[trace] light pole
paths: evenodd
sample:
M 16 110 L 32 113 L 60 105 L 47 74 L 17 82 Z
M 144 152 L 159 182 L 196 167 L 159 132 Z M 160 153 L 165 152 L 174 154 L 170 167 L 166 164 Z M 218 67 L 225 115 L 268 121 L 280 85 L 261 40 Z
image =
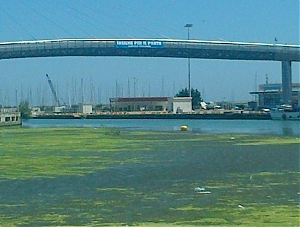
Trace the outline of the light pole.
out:
M 189 97 L 193 96 L 191 94 L 191 82 L 190 67 L 190 58 L 188 58 L 188 87 Z M 183 27 L 186 27 L 188 31 L 188 41 L 190 38 L 190 32 L 189 32 L 191 27 L 193 27 L 193 24 L 187 24 Z

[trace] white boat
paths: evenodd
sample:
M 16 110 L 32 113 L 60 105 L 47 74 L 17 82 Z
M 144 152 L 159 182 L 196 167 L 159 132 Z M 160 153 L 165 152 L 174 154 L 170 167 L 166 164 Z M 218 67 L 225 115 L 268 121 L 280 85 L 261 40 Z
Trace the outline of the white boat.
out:
M 293 110 L 291 109 L 281 108 L 271 109 L 270 113 L 272 120 L 300 120 L 300 108 L 297 108 Z

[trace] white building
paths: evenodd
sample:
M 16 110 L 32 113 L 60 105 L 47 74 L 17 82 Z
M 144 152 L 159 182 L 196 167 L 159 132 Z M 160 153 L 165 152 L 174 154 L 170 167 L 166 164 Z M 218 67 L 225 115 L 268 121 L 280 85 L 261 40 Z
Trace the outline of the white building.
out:
M 93 112 L 92 108 L 92 104 L 81 104 L 83 103 L 79 104 L 78 112 L 80 113 L 87 114 L 92 114 Z
M 170 108 L 174 114 L 185 113 L 191 113 L 192 111 L 192 97 L 175 97 L 170 99 L 169 98 L 169 102 Z

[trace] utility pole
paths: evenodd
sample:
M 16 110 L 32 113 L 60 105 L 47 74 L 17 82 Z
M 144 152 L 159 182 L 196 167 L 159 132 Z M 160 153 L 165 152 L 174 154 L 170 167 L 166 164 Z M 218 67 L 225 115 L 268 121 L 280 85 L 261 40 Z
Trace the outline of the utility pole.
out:
M 82 77 L 81 79 L 81 100 L 82 104 L 84 104 L 85 100 L 84 91 L 85 93 L 84 89 L 84 85 Z
M 15 92 L 15 97 L 16 107 L 18 108 L 19 105 L 18 100 L 18 91 L 16 87 Z
M 136 79 L 137 78 L 133 77 L 134 81 L 134 91 L 133 89 L 134 95 L 132 96 L 136 97 Z
M 128 95 L 126 96 L 130 97 L 130 81 L 128 77 L 127 89 Z
M 191 81 L 190 66 L 190 58 L 188 58 L 188 87 L 189 97 L 193 96 L 191 94 Z M 193 27 L 193 24 L 187 24 L 183 27 L 186 27 L 188 31 L 188 41 L 190 38 L 190 28 Z

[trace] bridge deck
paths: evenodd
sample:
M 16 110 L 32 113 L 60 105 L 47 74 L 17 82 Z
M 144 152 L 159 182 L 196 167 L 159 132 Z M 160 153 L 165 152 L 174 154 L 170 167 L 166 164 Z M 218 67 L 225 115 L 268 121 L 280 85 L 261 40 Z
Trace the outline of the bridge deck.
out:
M 0 59 L 24 58 L 47 57 L 72 56 L 124 56 L 147 57 L 193 58 L 220 59 L 239 60 L 257 60 L 280 61 L 300 61 L 300 45 L 294 45 L 273 44 L 257 43 L 230 42 L 222 41 L 183 40 L 157 39 L 71 39 L 59 39 L 55 40 L 42 40 L 0 43 Z

